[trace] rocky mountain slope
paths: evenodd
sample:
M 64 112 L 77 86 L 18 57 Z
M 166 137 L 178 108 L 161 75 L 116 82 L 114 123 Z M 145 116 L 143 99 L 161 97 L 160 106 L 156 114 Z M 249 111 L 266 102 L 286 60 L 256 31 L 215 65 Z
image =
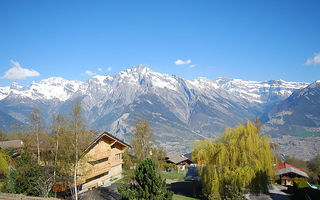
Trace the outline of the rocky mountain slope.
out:
M 294 91 L 291 96 L 281 102 L 275 106 L 265 115 L 263 119 L 265 122 L 265 132 L 274 135 L 290 135 L 303 137 L 312 136 L 320 136 L 320 81 L 317 81 L 302 89 Z
M 81 101 L 83 108 L 83 115 L 89 129 L 103 129 L 123 139 L 128 139 L 132 131 L 134 123 L 138 117 L 147 118 L 151 124 L 158 142 L 166 146 L 168 151 L 173 151 L 183 144 L 190 146 L 193 140 L 205 137 L 214 137 L 222 133 L 226 126 L 234 126 L 260 115 L 291 95 L 297 89 L 305 88 L 309 83 L 287 82 L 282 80 L 274 81 L 245 81 L 237 79 L 219 78 L 215 80 L 210 80 L 206 78 L 200 78 L 192 80 L 185 80 L 177 76 L 154 72 L 150 69 L 142 66 L 137 66 L 113 75 L 95 76 L 84 82 L 66 80 L 62 78 L 54 77 L 43 80 L 38 83 L 33 82 L 30 86 L 22 87 L 15 83 L 7 87 L 0 87 L 0 116 L 1 128 L 8 130 L 9 125 L 16 123 L 27 124 L 29 120 L 29 114 L 35 105 L 40 108 L 45 120 L 50 120 L 51 113 L 60 112 L 68 114 L 71 106 L 77 99 Z

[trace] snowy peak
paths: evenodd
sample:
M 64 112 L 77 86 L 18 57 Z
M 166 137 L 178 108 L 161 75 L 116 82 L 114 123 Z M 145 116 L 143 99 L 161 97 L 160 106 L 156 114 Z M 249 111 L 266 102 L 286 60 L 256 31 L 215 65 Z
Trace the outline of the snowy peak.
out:
M 48 100 L 57 99 L 60 101 L 64 101 L 70 98 L 79 88 L 83 83 L 82 81 L 67 80 L 60 77 L 52 77 L 47 79 L 41 80 L 39 83 L 33 82 L 27 87 L 22 87 L 15 82 L 14 81 L 10 87 L 0 87 L 0 100 L 5 98 L 10 95 L 19 96 L 23 98 L 29 98 L 35 100 L 39 99 L 42 100 Z
M 11 88 L 9 89 L 20 90 L 24 87 L 22 86 L 20 86 L 17 82 L 13 82 L 10 87 Z
M 247 81 L 239 79 L 218 78 L 216 81 L 220 88 L 224 89 L 230 92 L 235 95 L 239 96 L 251 102 L 262 103 L 266 103 L 275 100 L 283 99 L 289 97 L 293 91 L 306 87 L 310 83 L 298 82 L 286 82 L 282 80 L 258 81 Z
M 192 80 L 185 80 L 177 76 L 171 76 L 167 74 L 155 72 L 149 68 L 142 65 L 138 65 L 113 75 L 97 75 L 89 79 L 85 82 L 74 80 L 67 80 L 60 77 L 53 77 L 42 80 L 38 83 L 34 82 L 27 87 L 22 87 L 15 82 L 9 87 L 0 87 L 0 100 L 5 98 L 11 94 L 33 99 L 47 100 L 56 99 L 60 101 L 65 101 L 72 97 L 77 92 L 83 95 L 89 95 L 94 100 L 94 95 L 103 100 L 108 95 L 118 98 L 124 94 L 129 89 L 133 91 L 126 96 L 131 98 L 135 95 L 134 93 L 139 91 L 142 92 L 151 90 L 172 91 L 181 93 L 181 91 L 193 89 L 205 95 L 209 95 L 218 91 L 231 94 L 244 99 L 249 102 L 258 103 L 266 103 L 275 100 L 286 98 L 291 95 L 294 90 L 306 87 L 309 83 L 290 82 L 286 82 L 282 80 L 258 81 L 248 81 L 237 79 L 223 78 L 219 78 L 212 80 L 202 77 Z

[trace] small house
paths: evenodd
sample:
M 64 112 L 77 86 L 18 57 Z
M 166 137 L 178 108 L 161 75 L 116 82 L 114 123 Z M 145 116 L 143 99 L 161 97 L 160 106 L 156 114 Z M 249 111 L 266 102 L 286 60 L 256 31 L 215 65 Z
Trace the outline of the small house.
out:
M 188 155 L 186 154 L 187 155 L 179 154 L 174 154 L 172 155 L 168 155 L 170 156 L 166 157 L 166 162 L 168 163 L 172 163 L 178 166 L 181 170 L 185 170 L 185 168 L 191 166 L 189 165 L 193 163 L 192 162 L 190 158 L 186 156 Z
M 95 138 L 89 145 L 85 150 L 78 163 L 77 184 L 80 193 L 84 192 L 91 189 L 96 188 L 100 186 L 108 186 L 114 181 L 122 178 L 122 173 L 123 155 L 126 150 L 131 147 L 130 145 L 108 133 L 104 131 L 91 131 L 95 136 Z M 52 190 L 55 192 L 64 192 L 67 188 L 63 183 L 57 182 Z
M 308 175 L 304 172 L 298 168 L 295 167 L 286 163 L 282 163 L 277 165 L 277 169 L 276 176 L 278 176 L 278 178 L 277 182 L 282 185 L 291 186 L 293 186 L 293 178 L 297 177 L 308 178 Z
M 84 155 L 81 159 L 79 163 L 79 181 L 81 184 L 80 190 L 85 191 L 89 189 L 103 185 L 107 185 L 111 183 L 112 180 L 121 179 L 122 175 L 123 153 L 131 146 L 119 139 L 104 131 L 97 131 L 93 133 L 97 136 L 90 144 L 86 150 L 84 151 Z

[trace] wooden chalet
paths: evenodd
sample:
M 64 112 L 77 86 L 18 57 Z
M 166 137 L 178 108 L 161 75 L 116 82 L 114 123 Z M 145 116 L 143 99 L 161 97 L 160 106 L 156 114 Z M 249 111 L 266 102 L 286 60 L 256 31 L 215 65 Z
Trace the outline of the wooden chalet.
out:
M 96 138 L 92 141 L 88 147 L 84 152 L 84 156 L 80 159 L 79 164 L 79 171 L 78 176 L 79 188 L 81 192 L 83 192 L 89 189 L 103 185 L 107 185 L 110 184 L 111 180 L 120 179 L 122 175 L 123 153 L 131 146 L 126 143 L 108 133 L 104 131 L 95 131 Z
M 281 163 L 276 166 L 277 169 L 276 176 L 278 176 L 278 178 L 277 182 L 282 185 L 291 186 L 293 186 L 293 178 L 297 177 L 308 178 L 309 178 L 307 174 L 304 172 L 300 170 L 300 169 L 286 163 Z
M 168 163 L 172 163 L 178 166 L 180 169 L 185 170 L 185 167 L 189 167 L 192 163 L 191 158 L 190 159 L 191 154 L 184 154 L 186 155 L 180 154 L 174 154 L 172 155 L 168 155 L 170 156 L 166 157 L 166 162 Z

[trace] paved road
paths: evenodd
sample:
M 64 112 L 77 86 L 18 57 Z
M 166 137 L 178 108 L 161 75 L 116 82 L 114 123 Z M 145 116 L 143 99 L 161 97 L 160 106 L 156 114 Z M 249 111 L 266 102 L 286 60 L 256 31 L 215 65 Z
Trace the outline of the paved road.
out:
M 117 187 L 121 185 L 118 183 L 114 183 L 107 187 L 102 187 L 96 188 L 92 190 L 88 191 L 84 193 L 80 196 L 80 200 L 120 200 L 120 196 L 117 190 Z
M 258 195 L 249 194 L 245 195 L 248 200 L 290 200 L 290 197 L 285 193 L 280 190 L 286 190 L 286 187 L 281 186 L 277 186 L 273 185 L 273 188 L 269 190 L 270 195 L 267 195 L 263 194 L 256 196 Z

